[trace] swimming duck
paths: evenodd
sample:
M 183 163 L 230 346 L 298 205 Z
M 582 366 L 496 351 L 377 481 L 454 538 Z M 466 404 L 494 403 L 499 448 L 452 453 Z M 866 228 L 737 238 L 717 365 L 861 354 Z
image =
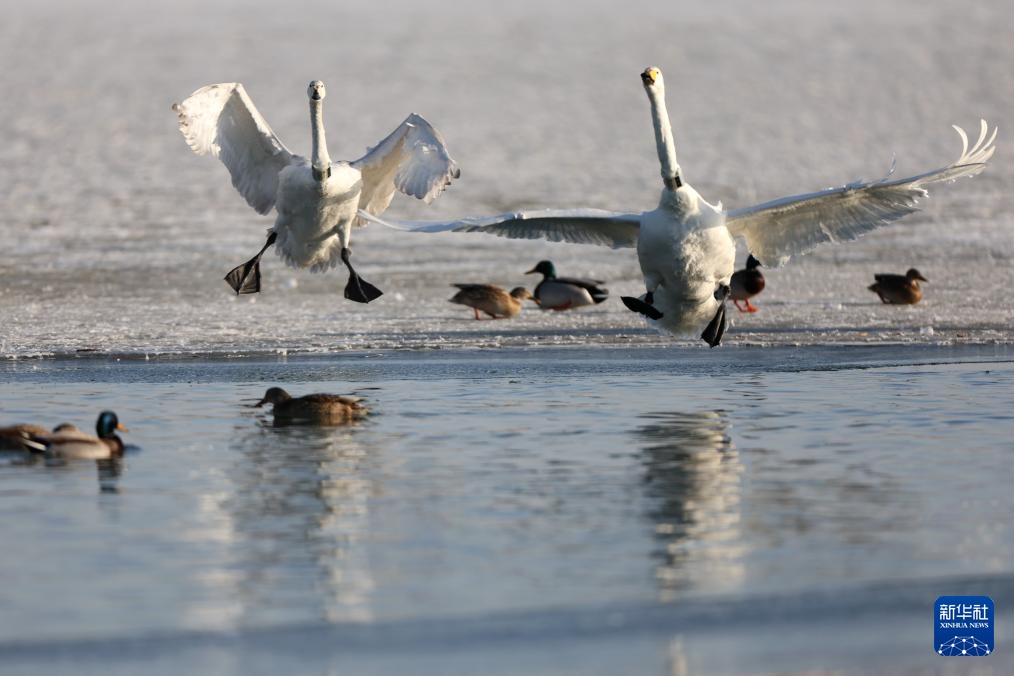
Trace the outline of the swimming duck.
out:
M 480 319 L 480 310 L 494 319 L 515 317 L 520 313 L 523 301 L 529 299 L 534 300 L 534 296 L 525 287 L 517 287 L 508 292 L 499 286 L 484 284 L 454 284 L 460 291 L 451 298 L 450 302 L 467 306 L 473 308 L 476 320 Z
M 758 308 L 750 303 L 749 299 L 758 294 L 765 288 L 765 278 L 758 268 L 762 265 L 751 253 L 747 259 L 744 269 L 734 272 L 731 278 L 730 287 L 731 291 L 729 297 L 740 312 L 756 312 Z M 740 301 L 745 301 L 745 307 L 740 306 Z
M 172 108 L 179 115 L 179 128 L 190 148 L 198 155 L 211 154 L 219 158 L 231 173 L 233 185 L 257 213 L 266 214 L 274 208 L 278 214 L 261 251 L 252 259 L 230 271 L 225 279 L 237 294 L 260 292 L 260 258 L 269 246 L 277 243 L 277 252 L 290 266 L 321 272 L 344 262 L 349 274 L 344 298 L 366 304 L 383 293 L 360 277 L 351 266 L 349 245 L 352 226 L 365 224 L 357 215 L 357 210 L 379 215 L 387 208 L 396 189 L 429 203 L 461 172 L 448 153 L 441 135 L 422 117 L 412 113 L 393 132 L 357 160 L 332 162 L 326 147 L 322 108 L 326 93 L 324 83 L 314 79 L 308 86 L 312 143 L 310 160 L 293 154 L 277 138 L 240 83 L 224 83 L 205 86 Z
M 875 283 L 867 288 L 876 293 L 884 304 L 917 304 L 922 298 L 922 292 L 918 281 L 927 282 L 926 278 L 921 275 L 917 269 L 911 267 L 905 275 L 889 274 L 875 274 Z
M 541 273 L 544 279 L 536 286 L 533 294 L 535 300 L 541 308 L 559 311 L 595 304 L 601 303 L 608 298 L 608 290 L 599 286 L 604 281 L 557 276 L 555 266 L 550 260 L 543 260 L 525 274 Z
M 116 431 L 128 432 L 129 430 L 119 422 L 117 415 L 111 411 L 104 411 L 99 414 L 96 424 L 97 436 L 89 435 L 68 422 L 61 424 L 43 438 L 48 456 L 64 459 L 95 459 L 100 460 L 122 456 L 124 445 Z
M 639 75 L 648 98 L 663 186 L 657 208 L 649 211 L 626 213 L 587 208 L 523 211 L 442 222 L 414 222 L 386 223 L 393 228 L 418 232 L 482 232 L 506 237 L 605 245 L 612 248 L 635 247 L 646 289 L 641 297 L 621 297 L 627 307 L 674 335 L 698 335 L 712 347 L 719 345 L 726 329 L 725 309 L 735 264 L 735 238 L 744 237 L 748 250 L 768 267 L 777 267 L 821 244 L 851 240 L 918 210 L 929 185 L 980 174 L 993 154 L 996 134 L 983 119 L 978 140 L 970 148 L 966 132 L 955 126 L 964 146 L 958 159 L 947 166 L 906 178 L 887 177 L 873 182 L 856 181 L 837 188 L 782 198 L 741 209 L 725 210 L 720 203 L 709 204 L 686 181 L 677 160 L 676 149 L 665 101 L 663 75 L 657 67 L 649 67 Z M 386 222 L 366 214 L 367 220 Z
M 40 440 L 51 432 L 42 427 L 30 424 L 16 424 L 0 428 L 0 451 L 40 452 L 45 450 L 45 445 Z
M 324 424 L 340 424 L 354 421 L 365 417 L 369 412 L 367 408 L 361 404 L 359 398 L 322 393 L 293 397 L 281 387 L 270 387 L 264 396 L 255 406 L 259 407 L 269 403 L 273 405 L 272 412 L 276 421 L 297 422 L 308 422 Z

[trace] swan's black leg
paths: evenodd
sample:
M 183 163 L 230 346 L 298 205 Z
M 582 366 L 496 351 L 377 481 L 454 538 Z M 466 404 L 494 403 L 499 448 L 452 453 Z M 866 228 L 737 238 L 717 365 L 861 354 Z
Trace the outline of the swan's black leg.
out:
M 344 291 L 345 298 L 356 302 L 364 303 L 368 303 L 384 294 L 383 292 L 361 278 L 355 271 L 350 262 L 351 251 L 347 248 L 343 248 L 341 252 L 341 257 L 349 272 L 349 279 Z
M 645 295 L 644 300 L 633 297 L 625 296 L 621 296 L 621 300 L 626 307 L 630 310 L 641 314 L 651 319 L 656 320 L 660 319 L 665 315 L 653 307 L 653 293 L 649 291 Z
M 701 338 L 712 348 L 719 345 L 727 327 L 726 312 L 726 300 L 732 290 L 726 285 L 720 285 L 718 289 L 715 293 L 715 297 L 720 303 L 718 310 L 701 335 Z
M 271 232 L 264 246 L 252 259 L 230 271 L 224 278 L 237 295 L 257 293 L 260 291 L 260 277 L 259 261 L 265 251 L 277 240 L 277 233 Z

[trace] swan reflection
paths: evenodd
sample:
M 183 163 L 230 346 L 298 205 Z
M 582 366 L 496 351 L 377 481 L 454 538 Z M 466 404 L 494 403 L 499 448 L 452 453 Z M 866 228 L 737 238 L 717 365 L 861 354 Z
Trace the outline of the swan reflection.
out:
M 685 589 L 717 591 L 738 585 L 744 575 L 740 476 L 743 470 L 742 463 L 729 435 L 729 423 L 724 411 L 703 411 L 689 413 L 656 413 L 643 416 L 647 422 L 636 431 L 642 443 L 645 493 L 652 503 L 647 515 L 653 523 L 656 536 L 661 545 L 657 552 L 661 562 L 655 570 L 662 600 L 672 599 Z

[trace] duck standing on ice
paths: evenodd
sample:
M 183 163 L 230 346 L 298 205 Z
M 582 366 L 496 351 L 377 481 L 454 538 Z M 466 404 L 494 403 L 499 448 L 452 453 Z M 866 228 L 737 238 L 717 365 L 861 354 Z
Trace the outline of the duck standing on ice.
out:
M 451 303 L 459 304 L 472 308 L 476 320 L 480 320 L 480 310 L 492 319 L 513 318 L 521 312 L 523 300 L 534 300 L 534 296 L 525 287 L 515 287 L 509 292 L 498 286 L 490 284 L 453 284 L 459 291 L 449 299 Z
M 625 306 L 647 317 L 653 324 L 676 335 L 698 335 L 712 347 L 719 345 L 727 326 L 725 312 L 734 266 L 736 236 L 744 238 L 749 251 L 767 267 L 779 267 L 793 255 L 805 253 L 822 243 L 851 240 L 919 209 L 918 201 L 927 195 L 927 185 L 979 174 L 993 154 L 995 135 L 982 120 L 979 138 L 970 149 L 965 131 L 955 126 L 964 146 L 960 157 L 950 165 L 909 178 L 850 183 L 842 187 L 778 199 L 751 207 L 726 211 L 721 204 L 709 204 L 686 181 L 677 159 L 675 144 L 666 107 L 662 72 L 650 66 L 640 76 L 649 100 L 663 187 L 657 209 L 638 213 L 623 213 L 592 209 L 526 211 L 433 223 L 387 223 L 392 227 L 422 232 L 482 232 L 515 238 L 599 244 L 615 248 L 636 247 L 646 291 L 640 298 L 622 297 Z
M 545 310 L 561 311 L 604 302 L 608 297 L 608 290 L 603 287 L 604 282 L 600 280 L 557 276 L 555 265 L 550 260 L 543 260 L 524 274 L 543 274 L 543 279 L 535 288 L 533 294 L 536 302 Z
M 762 265 L 751 253 L 748 257 L 744 268 L 733 273 L 730 284 L 731 291 L 729 297 L 739 311 L 752 313 L 757 312 L 758 308 L 750 303 L 750 299 L 760 293 L 765 287 L 765 279 L 762 272 L 758 269 Z M 745 302 L 745 307 L 740 307 L 740 302 Z
M 362 157 L 351 162 L 331 160 L 326 146 L 322 106 L 326 94 L 323 82 L 315 80 L 308 85 L 312 146 L 310 159 L 292 154 L 280 141 L 254 106 L 241 83 L 227 83 L 205 86 L 174 107 L 179 117 L 179 127 L 187 143 L 197 155 L 211 154 L 218 157 L 229 170 L 233 184 L 250 206 L 263 215 L 275 209 L 278 215 L 262 249 L 254 258 L 229 272 L 225 279 L 237 294 L 260 292 L 259 261 L 265 250 L 274 243 L 280 256 L 291 266 L 322 272 L 343 262 L 350 276 L 344 295 L 351 300 L 367 304 L 383 293 L 357 275 L 351 263 L 350 237 L 353 225 L 363 225 L 357 211 L 378 215 L 387 208 L 396 189 L 430 203 L 460 172 L 439 134 L 423 117 L 413 114 Z
M 875 274 L 875 283 L 869 286 L 868 290 L 875 292 L 884 304 L 916 304 L 920 302 L 923 294 L 918 281 L 929 282 L 916 268 L 910 268 L 905 275 L 891 274 Z

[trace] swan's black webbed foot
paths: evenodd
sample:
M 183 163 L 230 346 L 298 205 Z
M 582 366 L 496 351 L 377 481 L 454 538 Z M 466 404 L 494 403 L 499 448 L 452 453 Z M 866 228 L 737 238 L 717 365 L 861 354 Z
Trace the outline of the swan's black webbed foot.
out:
M 652 292 L 647 292 L 643 300 L 633 297 L 625 296 L 621 296 L 621 300 L 626 307 L 630 310 L 641 314 L 650 319 L 655 320 L 661 319 L 664 315 L 653 306 L 653 296 Z
M 257 293 L 260 291 L 260 284 L 261 276 L 259 266 L 260 259 L 264 253 L 277 239 L 277 233 L 271 232 L 264 246 L 253 258 L 230 271 L 224 278 L 237 295 Z
M 701 338 L 712 348 L 719 346 L 727 328 L 726 309 L 726 301 L 731 291 L 730 287 L 726 285 L 720 285 L 715 293 L 715 297 L 720 303 L 718 310 L 701 335 Z
M 723 303 L 717 311 L 714 317 L 700 336 L 709 346 L 713 348 L 719 345 L 727 327 L 727 322 L 725 312 L 725 304 Z
M 368 303 L 384 294 L 383 292 L 371 284 L 362 279 L 355 271 L 350 262 L 351 251 L 347 248 L 343 248 L 341 252 L 341 257 L 349 272 L 349 279 L 344 291 L 344 297 L 355 302 Z
M 650 304 L 638 298 L 627 296 L 621 296 L 621 300 L 626 307 L 630 310 L 641 314 L 650 319 L 657 320 L 663 317 L 663 313 L 660 312 Z

